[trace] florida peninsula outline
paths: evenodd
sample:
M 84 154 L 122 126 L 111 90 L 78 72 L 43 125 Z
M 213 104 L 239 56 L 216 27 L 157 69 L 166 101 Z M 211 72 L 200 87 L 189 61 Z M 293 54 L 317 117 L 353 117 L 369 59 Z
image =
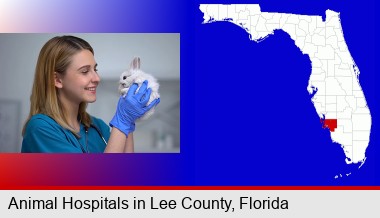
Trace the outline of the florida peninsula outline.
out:
M 258 4 L 240 4 L 232 5 L 210 4 L 201 4 L 199 8 L 204 14 L 204 24 L 216 22 L 230 22 L 242 28 L 248 32 L 250 39 L 256 42 L 260 42 L 273 35 L 275 30 L 283 30 L 288 34 L 302 53 L 309 56 L 312 67 L 307 89 L 310 95 L 314 94 L 311 100 L 320 119 L 323 128 L 329 128 L 332 142 L 340 144 L 346 157 L 346 163 L 363 165 L 366 159 L 366 150 L 369 144 L 371 131 L 372 117 L 359 81 L 359 69 L 352 57 L 345 41 L 339 13 L 331 10 L 326 10 L 325 22 L 321 16 L 314 16 L 285 13 L 263 12 Z

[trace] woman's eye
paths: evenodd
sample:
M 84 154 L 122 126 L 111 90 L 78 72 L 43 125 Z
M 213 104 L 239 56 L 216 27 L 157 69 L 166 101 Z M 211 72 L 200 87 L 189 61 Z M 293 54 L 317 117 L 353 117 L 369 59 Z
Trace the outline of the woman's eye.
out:
M 98 69 L 96 68 L 93 70 L 96 72 L 98 72 Z
M 82 71 L 83 74 L 87 74 L 89 71 L 87 69 L 86 71 Z

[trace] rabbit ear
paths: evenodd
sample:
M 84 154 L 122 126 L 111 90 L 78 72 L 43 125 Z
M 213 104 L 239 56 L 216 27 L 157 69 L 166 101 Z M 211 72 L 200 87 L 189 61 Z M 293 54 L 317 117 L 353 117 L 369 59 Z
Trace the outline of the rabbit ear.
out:
M 131 63 L 130 68 L 131 69 L 135 70 L 136 69 L 140 69 L 140 58 L 139 57 L 135 57 Z

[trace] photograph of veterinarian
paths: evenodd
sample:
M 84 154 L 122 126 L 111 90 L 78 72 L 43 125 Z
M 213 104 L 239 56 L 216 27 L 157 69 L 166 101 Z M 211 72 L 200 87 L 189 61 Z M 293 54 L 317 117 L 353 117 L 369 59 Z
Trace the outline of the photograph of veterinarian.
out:
M 52 38 L 42 47 L 38 57 L 32 91 L 30 98 L 30 111 L 22 131 L 23 138 L 21 152 L 27 152 L 38 153 L 42 152 L 51 153 L 111 153 L 134 152 L 134 146 L 133 133 L 135 129 L 135 121 L 160 102 L 160 99 L 156 99 L 147 106 L 151 91 L 146 82 L 141 85 L 139 89 L 137 84 L 132 85 L 127 94 L 119 97 L 115 114 L 109 123 L 110 127 L 102 120 L 92 116 L 86 112 L 87 103 L 96 102 L 97 87 L 101 80 L 98 74 L 97 65 L 94 55 L 94 50 L 88 42 L 78 37 L 66 35 Z
M 21 153 L 24 136 L 22 132 L 29 117 L 31 105 L 31 97 L 35 76 L 36 65 L 41 50 L 48 41 L 57 36 L 70 35 L 83 39 L 91 45 L 95 52 L 94 58 L 96 62 L 100 81 L 96 87 L 96 102 L 88 103 L 85 111 L 93 117 L 101 119 L 107 126 L 97 123 L 97 119 L 93 119 L 94 125 L 89 127 L 87 138 L 90 153 L 95 152 L 91 147 L 92 140 L 101 140 L 101 146 L 106 146 L 95 128 L 99 129 L 104 139 L 108 142 L 105 131 L 110 132 L 109 122 L 113 119 L 117 110 L 120 96 L 127 94 L 132 84 L 137 83 L 140 88 L 144 81 L 148 79 L 148 86 L 152 91 L 147 105 L 156 98 L 160 98 L 160 103 L 135 121 L 135 131 L 133 131 L 134 153 L 180 153 L 181 125 L 180 126 L 181 104 L 180 43 L 180 33 L 174 33 L 0 33 L 0 153 Z M 74 137 L 68 128 L 64 133 L 71 137 L 71 143 L 75 143 L 80 148 L 79 141 L 86 151 L 86 136 L 79 132 L 80 138 Z M 67 89 L 67 78 L 63 78 L 63 90 Z M 69 83 L 72 87 L 80 81 L 73 81 L 76 83 Z M 53 138 L 60 130 L 52 133 Z M 46 94 L 51 92 L 47 89 L 43 90 Z M 143 119 L 154 111 L 148 119 Z

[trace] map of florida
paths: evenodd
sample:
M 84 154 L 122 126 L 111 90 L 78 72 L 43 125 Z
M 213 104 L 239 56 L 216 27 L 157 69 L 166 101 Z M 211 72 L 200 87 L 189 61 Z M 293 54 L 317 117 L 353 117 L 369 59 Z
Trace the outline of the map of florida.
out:
M 242 5 L 244 4 L 232 5 L 202 4 L 199 9 L 204 13 L 204 23 L 222 22 L 230 22 L 239 26 L 248 32 L 251 40 L 259 42 L 274 34 L 274 30 L 282 30 L 288 34 L 302 53 L 309 56 L 312 67 L 307 89 L 310 95 L 314 94 L 311 100 L 320 119 L 323 128 L 328 128 L 333 142 L 340 144 L 346 157 L 346 164 L 358 163 L 363 164 L 366 158 L 365 154 L 369 143 L 372 119 L 367 103 L 358 78 L 360 72 L 349 51 L 343 33 L 339 13 L 330 10 L 326 11 L 325 22 L 321 16 L 313 16 L 283 13 L 262 12 L 258 4 Z

